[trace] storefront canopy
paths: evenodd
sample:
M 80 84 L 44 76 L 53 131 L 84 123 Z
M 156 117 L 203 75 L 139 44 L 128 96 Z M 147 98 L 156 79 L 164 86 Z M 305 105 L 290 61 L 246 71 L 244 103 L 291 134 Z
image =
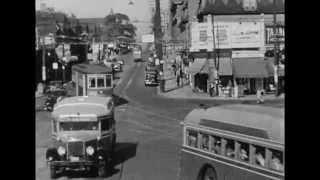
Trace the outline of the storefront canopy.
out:
M 193 64 L 190 65 L 188 70 L 187 71 L 188 74 L 193 74 L 193 75 L 198 73 L 202 71 L 201 70 L 205 67 L 207 60 L 208 59 L 202 58 L 198 58 L 200 59 L 195 59 Z
M 264 58 L 234 58 L 232 63 L 233 73 L 234 77 L 239 78 L 265 78 L 269 77 L 266 65 L 266 63 L 264 60 Z
M 232 65 L 231 58 L 227 58 L 223 57 L 218 59 L 219 61 L 219 75 L 222 76 L 231 76 L 232 74 Z

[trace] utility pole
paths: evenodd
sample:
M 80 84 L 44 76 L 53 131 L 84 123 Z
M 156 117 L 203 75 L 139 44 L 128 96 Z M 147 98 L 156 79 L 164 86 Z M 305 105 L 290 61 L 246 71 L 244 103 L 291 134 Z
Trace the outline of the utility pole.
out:
M 46 80 L 46 62 L 45 58 L 46 54 L 45 56 L 46 51 L 44 41 L 45 40 L 44 35 L 42 39 L 43 39 L 42 46 L 42 79 L 44 83 Z
M 217 56 L 217 52 L 215 40 L 215 36 L 214 29 L 215 29 L 214 24 L 214 16 L 208 15 L 209 19 L 208 17 L 209 22 L 211 21 L 212 22 L 212 26 L 213 42 L 213 60 L 209 60 L 209 82 L 212 83 L 215 81 L 216 91 L 215 90 L 215 95 L 218 96 L 219 94 L 219 83 L 218 70 Z M 209 57 L 208 57 L 208 58 L 212 59 Z M 210 26 L 210 23 L 208 23 L 209 24 Z
M 155 39 L 155 43 L 156 53 L 158 58 L 161 59 L 163 58 L 162 47 L 162 43 L 161 26 L 161 22 L 160 5 L 160 0 L 155 0 L 156 9 L 155 12 L 155 33 L 154 31 Z
M 274 45 L 274 78 L 276 93 L 275 91 L 275 96 L 278 96 L 279 94 L 279 78 L 278 71 L 279 67 L 278 54 L 278 44 L 277 29 L 276 24 L 277 22 L 276 17 L 276 13 L 274 13 L 273 16 L 273 35 L 275 40 Z

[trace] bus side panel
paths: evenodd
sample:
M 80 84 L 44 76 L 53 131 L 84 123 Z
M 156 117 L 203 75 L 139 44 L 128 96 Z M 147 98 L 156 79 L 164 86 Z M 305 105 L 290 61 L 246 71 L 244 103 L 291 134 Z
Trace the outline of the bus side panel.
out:
M 196 155 L 188 152 L 182 151 L 181 152 L 180 168 L 179 180 L 197 180 L 201 170 L 205 165 L 209 165 L 213 167 L 216 172 L 217 178 L 217 180 L 266 180 L 271 179 L 270 177 L 266 177 L 266 176 L 245 170 L 238 167 L 227 164 L 225 162 L 221 161 L 216 161 L 209 157 L 201 153 L 197 153 L 200 155 Z

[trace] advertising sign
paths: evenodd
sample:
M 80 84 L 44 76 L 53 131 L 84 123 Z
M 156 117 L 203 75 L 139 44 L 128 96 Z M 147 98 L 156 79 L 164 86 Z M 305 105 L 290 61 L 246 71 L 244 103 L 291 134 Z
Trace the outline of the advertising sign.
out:
M 285 31 L 284 26 L 280 26 L 276 28 L 276 30 L 277 34 L 275 36 L 273 32 L 273 27 L 271 26 L 266 26 L 265 29 L 265 43 L 268 44 L 274 44 L 277 40 L 280 43 L 284 43 L 285 41 Z
M 252 51 L 232 51 L 232 58 L 250 58 L 250 57 L 254 58 L 255 57 L 259 57 L 263 58 L 264 56 L 264 51 L 256 51 L 250 50 Z
M 154 35 L 152 34 L 148 34 L 150 35 L 142 35 L 142 42 L 145 43 L 150 43 L 154 42 Z
M 236 22 L 232 25 L 231 36 L 232 48 L 259 48 L 264 46 L 264 23 L 260 21 L 256 22 Z
M 231 37 L 232 23 L 230 22 L 216 22 L 218 23 L 214 23 L 214 27 L 215 41 L 215 48 L 218 49 L 227 49 L 231 48 Z
M 205 49 L 208 51 L 212 51 L 213 49 L 213 36 L 211 23 L 192 23 L 191 26 L 191 46 L 190 51 L 198 51 L 201 49 Z

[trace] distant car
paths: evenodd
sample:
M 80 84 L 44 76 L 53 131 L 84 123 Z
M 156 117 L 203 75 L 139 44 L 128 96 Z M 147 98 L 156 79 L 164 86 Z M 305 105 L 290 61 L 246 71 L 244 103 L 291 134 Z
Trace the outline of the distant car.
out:
M 137 62 L 142 61 L 142 54 L 141 50 L 137 49 L 134 49 L 132 53 L 133 59 L 136 63 Z

